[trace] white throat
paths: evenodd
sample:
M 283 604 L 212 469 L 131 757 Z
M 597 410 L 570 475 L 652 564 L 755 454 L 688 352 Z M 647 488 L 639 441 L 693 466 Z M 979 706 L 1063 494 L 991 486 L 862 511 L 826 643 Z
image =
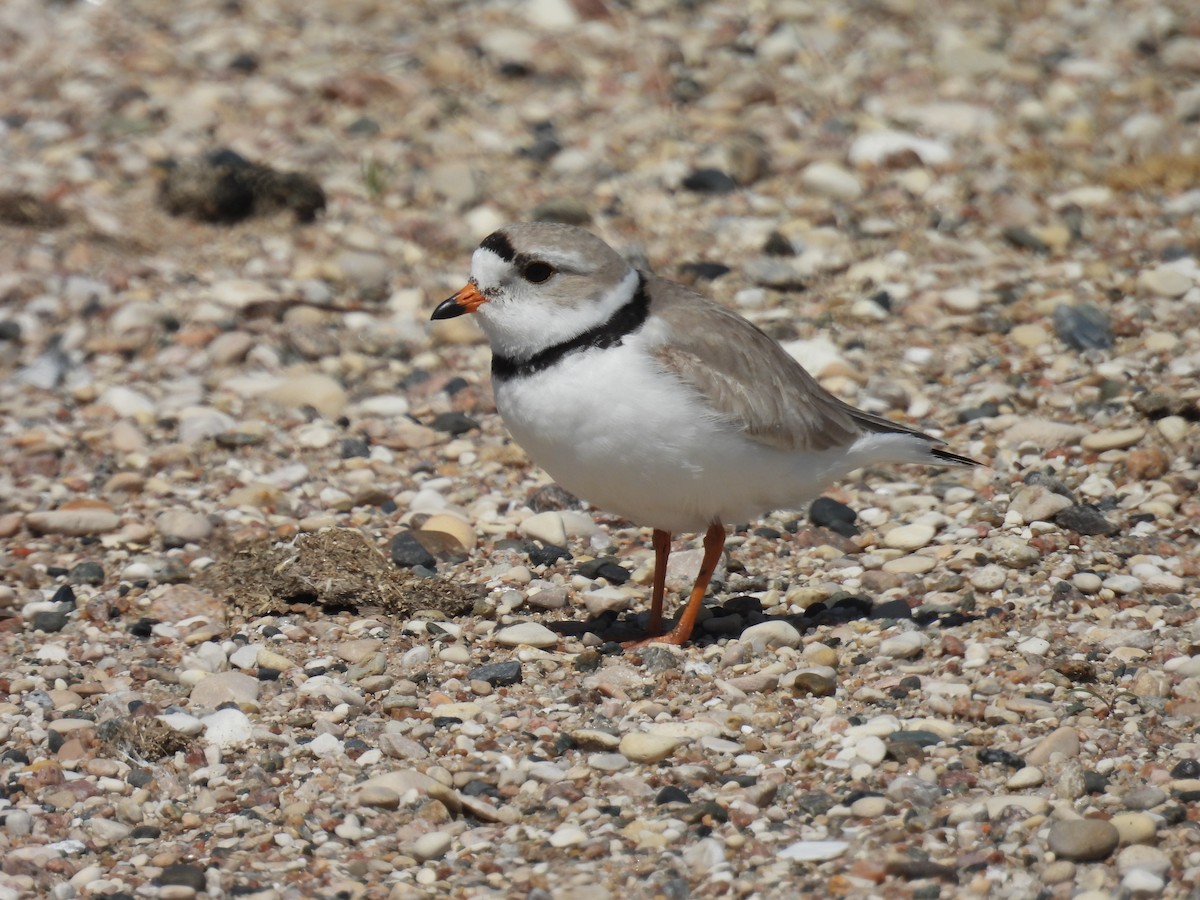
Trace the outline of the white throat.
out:
M 530 296 L 531 291 L 512 297 L 498 297 L 480 306 L 477 316 L 495 354 L 520 361 L 527 359 L 547 348 L 560 344 L 608 321 L 617 310 L 629 303 L 637 290 L 639 278 L 637 271 L 631 267 L 625 276 L 616 284 L 597 298 L 584 300 L 577 305 L 567 305 L 560 302 L 534 302 Z M 485 277 L 493 271 L 492 265 L 503 266 L 503 261 L 486 249 L 476 250 L 472 270 L 481 285 L 486 285 Z M 493 260 L 480 260 L 484 254 Z

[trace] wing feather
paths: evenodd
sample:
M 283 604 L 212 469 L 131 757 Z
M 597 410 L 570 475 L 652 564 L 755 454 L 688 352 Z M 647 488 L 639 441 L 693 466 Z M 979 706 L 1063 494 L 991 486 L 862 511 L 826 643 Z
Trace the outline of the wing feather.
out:
M 670 338 L 655 351 L 662 366 L 699 393 L 718 415 L 755 441 L 780 450 L 817 451 L 851 444 L 862 432 L 847 406 L 828 392 L 772 338 L 740 316 L 674 283 L 654 279 L 651 289 L 652 311 L 660 316 L 669 328 Z
M 929 441 L 931 446 L 943 443 L 915 429 L 860 411 L 832 395 L 771 337 L 739 315 L 675 283 L 650 277 L 651 310 L 666 323 L 670 335 L 654 352 L 664 368 L 696 391 L 718 415 L 756 442 L 784 451 L 818 451 L 850 445 L 866 432 L 909 433 Z

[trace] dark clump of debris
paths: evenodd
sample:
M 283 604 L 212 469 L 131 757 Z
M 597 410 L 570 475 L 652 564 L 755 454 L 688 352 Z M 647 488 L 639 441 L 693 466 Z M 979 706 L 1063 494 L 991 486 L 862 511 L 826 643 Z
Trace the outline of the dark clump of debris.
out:
M 52 202 L 24 191 L 0 191 L 0 224 L 45 230 L 58 228 L 66 224 L 67 216 L 59 206 Z
M 291 209 L 299 222 L 310 223 L 326 205 L 325 193 L 319 183 L 310 176 L 295 172 L 283 172 L 266 165 L 252 162 L 232 150 L 220 149 L 199 157 L 183 160 L 168 159 L 157 166 L 160 174 L 159 203 L 169 213 L 176 216 L 187 216 L 203 222 L 231 224 L 256 216 L 264 216 Z
M 98 734 L 103 742 L 118 752 L 127 754 L 136 759 L 151 761 L 174 755 L 178 751 L 188 749 L 193 743 L 192 738 L 176 731 L 158 719 L 150 716 L 133 716 L 107 720 L 98 727 Z
M 367 536 L 356 529 L 338 528 L 298 536 L 290 545 L 263 541 L 243 546 L 205 571 L 204 581 L 227 605 L 231 614 L 249 618 L 288 611 L 296 605 L 316 605 L 331 610 L 378 608 L 393 615 L 410 616 L 419 611 L 436 611 L 449 618 L 472 612 L 477 594 L 457 584 L 436 578 L 424 578 L 394 567 Z

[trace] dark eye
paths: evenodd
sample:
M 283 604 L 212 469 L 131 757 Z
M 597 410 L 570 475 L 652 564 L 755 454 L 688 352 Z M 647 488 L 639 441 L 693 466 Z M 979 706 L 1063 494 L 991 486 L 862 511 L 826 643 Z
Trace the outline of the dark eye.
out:
M 552 266 L 544 262 L 535 261 L 527 264 L 522 271 L 523 278 L 531 283 L 538 284 L 545 282 L 556 272 Z

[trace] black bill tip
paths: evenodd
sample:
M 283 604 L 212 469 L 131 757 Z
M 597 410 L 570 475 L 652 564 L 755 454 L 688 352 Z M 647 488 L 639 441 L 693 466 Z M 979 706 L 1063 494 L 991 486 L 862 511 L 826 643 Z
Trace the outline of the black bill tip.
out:
M 441 302 L 431 314 L 431 320 L 441 320 L 453 318 L 460 316 L 468 312 L 467 308 L 460 303 L 457 294 Z

